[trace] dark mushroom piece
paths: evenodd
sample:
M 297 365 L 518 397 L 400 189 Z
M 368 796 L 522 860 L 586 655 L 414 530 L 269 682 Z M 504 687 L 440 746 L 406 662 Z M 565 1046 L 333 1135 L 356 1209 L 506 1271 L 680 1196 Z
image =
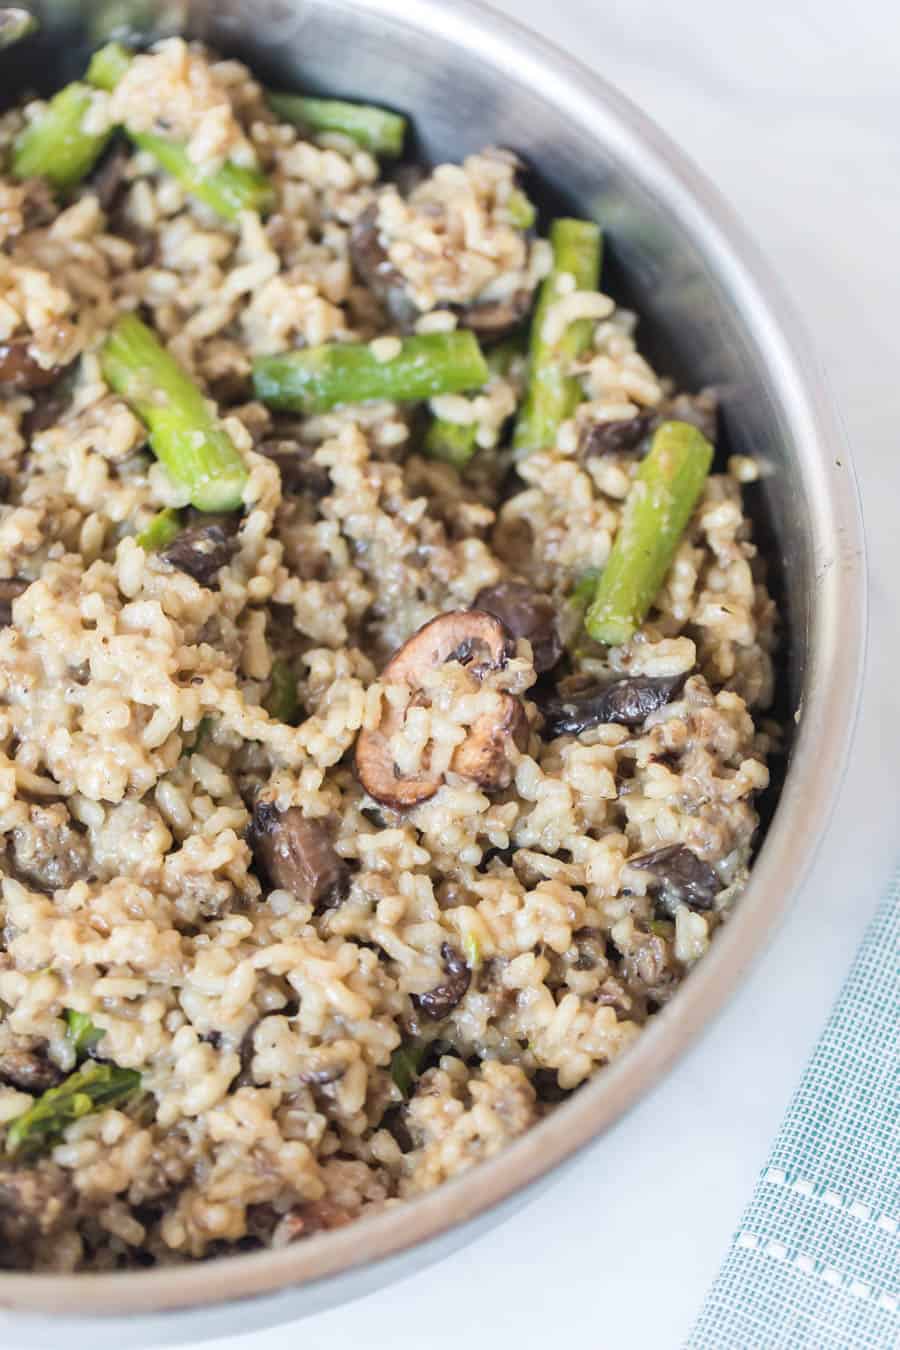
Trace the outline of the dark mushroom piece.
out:
M 578 735 L 595 726 L 612 723 L 635 727 L 641 725 L 647 716 L 666 705 L 681 692 L 687 678 L 686 674 L 669 677 L 631 676 L 608 682 L 594 681 L 569 693 L 558 693 L 540 700 L 538 705 L 545 719 L 543 734 L 549 738 L 564 735 Z
M 666 846 L 627 861 L 629 866 L 652 873 L 659 890 L 658 898 L 661 905 L 671 913 L 681 904 L 697 910 L 709 910 L 715 908 L 715 898 L 722 889 L 722 883 L 713 869 L 690 849 L 680 844 Z
M 412 1000 L 417 1009 L 427 1018 L 435 1021 L 444 1019 L 457 1007 L 467 992 L 471 981 L 471 971 L 460 953 L 450 943 L 443 943 L 441 949 L 441 953 L 446 980 L 432 990 L 422 994 L 412 996 Z
M 637 454 L 647 451 L 651 436 L 665 420 L 678 420 L 696 426 L 711 443 L 715 444 L 718 427 L 718 400 L 714 390 L 706 389 L 695 395 L 680 394 L 652 409 L 643 410 L 630 418 L 592 422 L 583 429 L 579 440 L 578 457 L 581 461 L 609 454 Z
M 312 904 L 317 914 L 336 907 L 345 899 L 351 883 L 348 864 L 336 853 L 329 831 L 321 822 L 306 818 L 299 807 L 291 807 L 281 813 L 272 802 L 258 800 L 254 808 L 249 840 L 257 864 L 274 888 L 287 890 L 301 903 Z
M 45 1091 L 56 1086 L 62 1081 L 64 1074 L 45 1055 L 29 1050 L 10 1048 L 0 1053 L 0 1083 L 5 1083 L 23 1092 L 38 1096 Z
M 408 293 L 403 276 L 390 260 L 382 242 L 378 225 L 378 205 L 373 202 L 352 226 L 349 242 L 350 258 L 359 280 L 371 290 L 401 331 L 411 330 L 421 313 Z
M 494 616 L 477 610 L 449 612 L 425 624 L 395 655 L 380 676 L 384 684 L 405 684 L 413 696 L 422 686 L 425 671 L 448 661 L 457 661 L 466 666 L 478 681 L 490 671 L 502 668 L 514 650 L 509 634 Z M 411 808 L 433 797 L 443 782 L 442 776 L 425 771 L 421 776 L 405 778 L 398 773 L 390 752 L 390 738 L 400 729 L 403 713 L 398 707 L 386 706 L 378 729 L 361 731 L 357 741 L 356 760 L 357 775 L 368 794 L 383 804 L 399 809 Z M 490 790 L 506 786 L 512 776 L 507 754 L 510 741 L 522 744 L 528 728 L 520 702 L 511 695 L 503 695 L 500 717 L 485 714 L 477 720 L 451 762 L 451 769 Z
M 556 625 L 556 609 L 552 600 L 526 583 L 515 581 L 506 581 L 480 591 L 475 600 L 475 608 L 493 615 L 501 621 L 513 637 L 527 639 L 532 648 L 535 671 L 539 674 L 547 672 L 557 664 L 562 654 L 563 648 Z
M 12 486 L 12 481 L 9 475 L 5 473 L 0 473 L 0 503 L 8 502 Z
M 211 590 L 219 589 L 217 574 L 228 562 L 234 549 L 234 528 L 216 521 L 210 523 L 194 526 L 180 532 L 172 542 L 160 552 L 159 556 L 179 570 L 189 575 L 202 586 Z
M 0 343 L 0 384 L 6 384 L 19 391 L 30 391 L 44 388 L 55 382 L 62 372 L 63 367 L 54 365 L 47 368 L 39 362 L 33 351 L 33 338 L 23 336 L 11 338 L 5 342 Z
M 382 241 L 378 223 L 378 204 L 373 202 L 362 214 L 351 229 L 349 247 L 351 260 L 357 277 L 370 289 L 402 332 L 411 332 L 422 313 L 410 295 L 404 276 L 392 262 Z M 460 326 L 472 330 L 485 342 L 498 341 L 507 337 L 523 325 L 531 310 L 534 297 L 534 289 L 520 288 L 505 300 L 474 300 L 467 304 L 447 306 L 458 316 Z
M 332 488 L 330 476 L 327 469 L 314 461 L 312 449 L 296 440 L 284 436 L 264 439 L 257 447 L 257 451 L 276 464 L 280 472 L 283 492 L 290 495 L 307 495 L 317 499 L 330 495 Z
M 127 171 L 131 155 L 130 147 L 122 140 L 116 140 L 94 169 L 88 180 L 88 185 L 96 197 L 103 212 L 109 216 L 121 202 L 128 187 Z
M 12 622 L 12 602 L 28 588 L 29 582 L 18 578 L 0 580 L 0 628 L 10 626 Z

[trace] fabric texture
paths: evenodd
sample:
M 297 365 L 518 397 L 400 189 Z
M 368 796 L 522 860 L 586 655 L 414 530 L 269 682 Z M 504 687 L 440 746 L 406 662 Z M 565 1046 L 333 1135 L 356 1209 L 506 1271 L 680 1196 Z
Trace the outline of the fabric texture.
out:
M 871 924 L 815 1052 L 789 1108 L 755 1192 L 690 1337 L 687 1350 L 879 1350 L 900 1345 L 900 1130 L 898 1027 L 900 1023 L 900 879 L 898 875 Z

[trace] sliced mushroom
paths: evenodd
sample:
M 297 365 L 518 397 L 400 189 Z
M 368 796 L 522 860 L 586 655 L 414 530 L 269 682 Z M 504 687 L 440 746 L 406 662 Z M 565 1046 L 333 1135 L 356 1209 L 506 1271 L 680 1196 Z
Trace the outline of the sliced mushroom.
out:
M 333 489 L 327 468 L 315 462 L 312 449 L 296 440 L 284 437 L 264 439 L 257 447 L 257 451 L 276 464 L 281 475 L 282 489 L 288 495 L 306 495 L 319 499 L 329 495 Z
M 63 367 L 55 366 L 46 367 L 39 362 L 33 351 L 32 337 L 13 337 L 0 345 L 0 384 L 6 384 L 17 390 L 28 391 L 44 388 L 55 382 L 62 372 Z
M 671 677 L 632 676 L 609 682 L 594 681 L 569 693 L 558 694 L 539 700 L 539 706 L 545 720 L 543 734 L 549 738 L 568 734 L 577 736 L 586 730 L 602 724 L 615 723 L 633 727 L 641 724 L 647 716 L 669 703 L 682 689 L 687 678 L 686 673 Z
M 401 331 L 411 331 L 422 313 L 410 295 L 405 278 L 398 268 L 392 263 L 382 241 L 378 223 L 378 205 L 373 202 L 357 220 L 351 230 L 349 248 L 352 263 L 357 276 L 373 293 Z M 470 329 L 487 341 L 502 339 L 520 327 L 530 312 L 534 296 L 534 289 L 521 288 L 504 300 L 475 300 L 468 304 L 449 306 L 457 315 L 461 326 Z
M 234 527 L 217 522 L 194 526 L 180 532 L 169 546 L 161 550 L 159 556 L 181 571 L 189 575 L 202 586 L 211 590 L 217 590 L 219 586 L 217 575 L 221 568 L 228 563 L 234 548 Z
M 28 588 L 29 582 L 18 578 L 0 580 L 0 628 L 9 626 L 12 622 L 12 602 Z
M 599 457 L 609 454 L 630 454 L 642 448 L 660 420 L 656 411 L 645 411 L 626 419 L 603 420 L 590 423 L 583 429 L 578 446 L 578 455 L 581 460 Z
M 0 1053 L 0 1081 L 26 1093 L 38 1095 L 55 1086 L 61 1081 L 64 1075 L 45 1055 L 29 1050 L 10 1048 Z
M 713 869 L 685 845 L 677 844 L 663 847 L 641 856 L 627 860 L 629 866 L 652 873 L 659 887 L 659 899 L 662 905 L 671 912 L 682 903 L 694 909 L 707 910 L 714 908 L 716 895 L 722 890 L 722 883 Z
M 475 600 L 475 607 L 495 616 L 501 621 L 513 637 L 526 639 L 531 643 L 535 671 L 540 674 L 552 669 L 559 661 L 563 649 L 556 624 L 556 608 L 551 598 L 524 582 L 506 581 L 480 591 Z
M 521 327 L 531 311 L 534 291 L 521 287 L 505 300 L 477 301 L 457 309 L 461 326 L 468 328 L 487 341 L 502 339 Z
M 274 888 L 287 890 L 301 903 L 312 904 L 317 914 L 340 905 L 348 892 L 351 878 L 347 864 L 336 852 L 329 832 L 321 822 L 306 818 L 299 807 L 291 807 L 282 813 L 270 802 L 258 800 L 254 808 L 249 840 L 256 862 Z
M 131 156 L 130 148 L 123 140 L 117 140 L 102 158 L 91 174 L 88 182 L 103 212 L 108 215 L 120 204 L 128 185 L 127 171 Z
M 0 503 L 8 502 L 12 486 L 12 481 L 10 476 L 5 473 L 0 473 Z
M 380 236 L 377 203 L 373 203 L 357 220 L 351 230 L 349 244 L 350 257 L 357 276 L 373 293 L 401 330 L 411 330 L 421 312 L 409 295 L 403 276 L 390 260 Z
M 490 670 L 502 669 L 514 649 L 509 634 L 495 617 L 478 610 L 449 612 L 424 625 L 394 656 L 380 676 L 385 684 L 405 684 L 413 695 L 421 688 L 426 670 L 454 660 L 467 667 L 476 679 L 482 680 Z M 398 773 L 390 751 L 390 738 L 400 729 L 403 712 L 387 704 L 379 728 L 360 732 L 356 750 L 356 770 L 365 790 L 380 803 L 404 810 L 432 798 L 441 786 L 442 776 L 427 772 L 408 779 Z M 500 716 L 486 714 L 477 720 L 450 763 L 453 771 L 488 788 L 500 788 L 509 782 L 511 771 L 506 763 L 510 739 L 520 744 L 528 726 L 518 699 L 502 694 Z
M 446 980 L 431 991 L 413 996 L 412 1001 L 420 1012 L 431 1020 L 441 1020 L 447 1017 L 460 1003 L 468 990 L 471 979 L 471 971 L 461 954 L 450 943 L 444 943 L 441 948 L 441 953 Z

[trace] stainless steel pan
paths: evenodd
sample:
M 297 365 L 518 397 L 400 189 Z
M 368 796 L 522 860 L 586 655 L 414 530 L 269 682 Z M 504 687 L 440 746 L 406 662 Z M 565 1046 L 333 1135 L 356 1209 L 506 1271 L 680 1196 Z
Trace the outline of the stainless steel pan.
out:
M 691 388 L 714 382 L 724 393 L 729 448 L 763 457 L 772 472 L 754 492 L 758 532 L 772 560 L 784 616 L 785 715 L 794 732 L 781 792 L 746 895 L 706 959 L 629 1053 L 496 1160 L 406 1207 L 289 1248 L 168 1270 L 69 1277 L 0 1274 L 0 1341 L 58 1346 L 81 1319 L 84 1344 L 137 1346 L 233 1333 L 294 1318 L 368 1292 L 460 1245 L 523 1199 L 528 1190 L 611 1125 L 666 1074 L 724 1002 L 771 935 L 815 856 L 848 753 L 861 679 L 865 631 L 863 537 L 852 471 L 819 374 L 754 250 L 715 192 L 656 128 L 604 81 L 521 29 L 469 0 L 213 0 L 194 3 L 54 0 L 43 7 L 43 33 L 0 54 L 0 92 L 8 99 L 30 84 L 49 90 L 82 70 L 86 51 L 124 19 L 142 32 L 178 27 L 246 58 L 269 80 L 392 104 L 413 114 L 424 155 L 453 158 L 492 142 L 517 149 L 540 173 L 549 200 L 598 217 L 608 236 L 607 285 L 642 314 L 642 334 L 658 364 Z

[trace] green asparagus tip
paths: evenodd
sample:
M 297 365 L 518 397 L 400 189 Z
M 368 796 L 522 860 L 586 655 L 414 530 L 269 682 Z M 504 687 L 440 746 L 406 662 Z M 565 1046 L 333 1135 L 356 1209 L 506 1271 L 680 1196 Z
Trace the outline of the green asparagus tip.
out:
M 477 427 L 475 423 L 454 423 L 441 419 L 435 419 L 430 425 L 423 444 L 423 450 L 427 457 L 448 463 L 461 471 L 470 461 L 477 451 Z
M 705 483 L 713 459 L 713 447 L 695 426 L 674 420 L 660 425 L 626 500 L 620 527 L 585 620 L 586 631 L 593 640 L 615 647 L 628 641 L 645 619 L 656 598 Z
M 85 77 L 88 83 L 97 88 L 111 92 L 118 84 L 130 65 L 134 54 L 118 42 L 111 42 L 96 51 L 91 58 Z
M 26 1112 L 13 1120 L 7 1130 L 5 1150 L 9 1157 L 23 1153 L 35 1155 L 50 1147 L 62 1138 L 68 1125 L 95 1111 L 124 1104 L 140 1090 L 141 1076 L 137 1071 L 120 1068 L 113 1064 L 90 1061 L 71 1074 L 58 1086 L 43 1093 Z
M 67 1024 L 67 1035 L 73 1046 L 77 1059 L 81 1060 L 104 1037 L 105 1033 L 102 1029 L 96 1027 L 89 1015 L 68 1008 L 65 1012 L 65 1017 Z
M 410 1097 L 414 1083 L 418 1078 L 426 1057 L 428 1047 L 425 1041 L 417 1039 L 411 1039 L 402 1043 L 392 1055 L 391 1064 L 391 1077 L 405 1099 Z
M 175 538 L 182 529 L 180 512 L 172 508 L 165 508 L 155 515 L 145 529 L 136 536 L 136 543 L 147 552 L 157 552 L 167 547 Z
M 11 167 L 13 175 L 19 179 L 42 177 L 61 190 L 71 187 L 87 175 L 98 160 L 110 138 L 111 132 L 94 133 L 83 130 L 84 121 L 92 102 L 93 92 L 87 85 L 75 82 L 66 86 L 53 97 L 39 116 L 25 128 L 15 144 Z
M 297 691 L 297 679 L 287 662 L 280 660 L 275 660 L 272 667 L 269 692 L 264 705 L 266 710 L 272 718 L 287 725 L 296 725 L 299 719 L 300 707 Z
M 153 332 L 132 313 L 120 316 L 101 350 L 101 366 L 108 385 L 121 396 L 148 428 L 151 448 L 171 477 L 189 491 L 191 504 L 203 512 L 223 512 L 239 509 L 248 474 L 240 454 L 200 390 L 158 340 Z
M 473 333 L 464 331 L 413 336 L 402 340 L 397 355 L 386 361 L 378 358 L 368 344 L 333 343 L 255 359 L 253 375 L 256 396 L 274 408 L 315 415 L 340 405 L 379 400 L 410 402 L 421 401 L 444 393 L 458 393 L 479 389 L 488 381 L 490 372 Z
M 313 134 L 338 133 L 345 135 L 373 154 L 387 158 L 398 158 L 403 151 L 408 123 L 403 116 L 375 106 L 332 99 L 324 99 L 269 91 L 266 98 L 276 116 Z

